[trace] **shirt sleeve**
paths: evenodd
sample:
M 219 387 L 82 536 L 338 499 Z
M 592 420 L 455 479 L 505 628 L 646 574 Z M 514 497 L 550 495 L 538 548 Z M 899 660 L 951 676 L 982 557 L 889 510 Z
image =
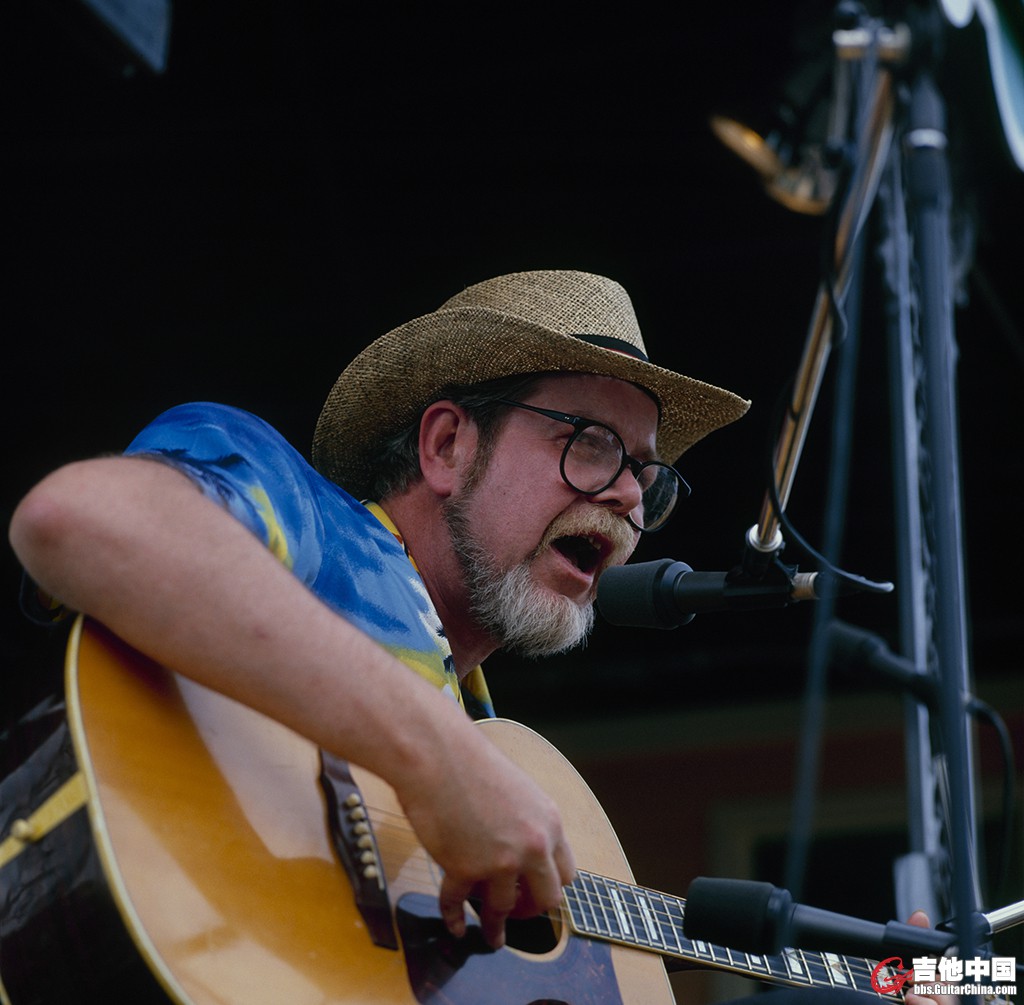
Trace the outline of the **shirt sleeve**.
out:
M 309 483 L 311 470 L 298 452 L 272 426 L 246 411 L 211 403 L 194 403 L 175 407 L 156 418 L 130 443 L 124 454 L 153 456 L 175 467 L 192 479 L 206 496 L 221 505 L 254 534 L 288 568 L 307 584 L 314 581 L 323 559 L 323 526 L 318 507 L 313 503 Z
M 246 411 L 211 403 L 193 403 L 175 407 L 156 418 L 129 444 L 125 455 L 153 457 L 176 468 L 189 477 L 206 496 L 227 510 L 318 596 L 407 665 L 456 698 L 475 719 L 495 714 L 481 669 L 475 669 L 460 686 L 440 622 L 419 575 L 394 532 L 367 508 L 321 475 L 270 425 Z M 192 547 L 190 540 L 181 541 L 183 550 Z

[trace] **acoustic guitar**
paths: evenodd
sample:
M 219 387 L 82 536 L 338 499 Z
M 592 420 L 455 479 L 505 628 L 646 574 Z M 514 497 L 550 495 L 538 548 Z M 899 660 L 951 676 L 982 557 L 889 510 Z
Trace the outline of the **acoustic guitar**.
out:
M 597 800 L 569 762 L 538 734 L 506 719 L 481 722 L 490 739 L 534 776 L 559 804 L 580 870 L 557 913 L 509 926 L 509 945 L 495 952 L 484 943 L 476 916 L 467 908 L 468 934 L 458 941 L 448 934 L 437 911 L 438 869 L 417 841 L 390 787 L 369 773 L 335 760 L 278 723 L 149 661 L 95 622 L 78 619 L 70 636 L 62 693 L 29 715 L 30 751 L 0 786 L 0 997 L 6 1005 L 102 1000 L 187 1005 L 365 1003 L 655 1005 L 674 1002 L 665 964 L 712 967 L 783 985 L 847 988 L 874 995 L 871 960 L 789 950 L 777 956 L 755 956 L 688 939 L 683 935 L 684 900 L 635 885 L 624 854 Z

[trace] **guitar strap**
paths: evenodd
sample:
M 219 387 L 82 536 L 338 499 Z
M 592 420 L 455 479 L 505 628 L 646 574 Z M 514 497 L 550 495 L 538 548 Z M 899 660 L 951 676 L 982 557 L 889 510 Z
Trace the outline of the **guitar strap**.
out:
M 19 606 L 23 615 L 36 625 L 49 628 L 59 624 L 67 619 L 71 612 L 59 601 L 40 588 L 24 570 L 22 573 L 19 594 Z

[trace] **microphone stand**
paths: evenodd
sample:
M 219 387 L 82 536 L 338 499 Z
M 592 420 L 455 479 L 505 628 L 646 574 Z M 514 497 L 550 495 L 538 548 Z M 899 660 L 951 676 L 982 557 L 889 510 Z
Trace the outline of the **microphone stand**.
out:
M 844 300 L 854 267 L 854 246 L 870 209 L 892 140 L 894 100 L 892 74 L 883 68 L 878 74 L 857 151 L 855 172 L 837 222 L 833 260 L 827 264 L 830 272 L 819 288 L 793 390 L 774 453 L 774 493 L 766 492 L 758 522 L 747 534 L 747 545 L 756 555 L 775 556 L 783 544 L 779 521 L 779 508 L 786 509 L 833 343 L 835 306 Z M 836 89 L 836 105 L 848 103 L 849 71 L 847 63 L 840 61 L 837 67 L 839 79 Z M 886 52 L 896 55 L 905 43 L 894 34 L 886 41 Z M 835 111 L 833 118 L 846 118 L 848 108 Z M 833 134 L 832 141 L 840 144 L 842 138 Z
M 883 225 L 890 228 L 887 307 L 890 323 L 890 363 L 895 419 L 896 522 L 899 533 L 902 649 L 919 671 L 940 683 L 939 730 L 934 730 L 927 709 L 908 696 L 906 720 L 910 802 L 910 851 L 896 877 L 898 908 L 904 914 L 923 906 L 934 919 L 953 916 L 961 955 L 972 955 L 979 889 L 975 853 L 973 771 L 970 756 L 970 723 L 960 696 L 971 691 L 967 656 L 957 447 L 949 238 L 950 187 L 945 159 L 944 107 L 928 66 L 940 31 L 938 14 L 921 15 L 912 28 L 887 29 L 865 17 L 834 32 L 837 56 L 833 101 L 832 143 L 844 144 L 847 120 L 856 113 L 854 159 L 846 196 L 836 215 L 834 254 L 818 292 L 800 365 L 774 452 L 772 489 L 767 493 L 757 524 L 747 532 L 743 573 L 754 580 L 766 573 L 784 546 L 780 526 L 831 351 L 836 346 L 838 313 L 859 276 L 859 236 L 881 187 Z M 831 603 L 816 609 L 786 884 L 799 889 L 809 838 L 822 718 L 826 647 L 821 643 L 831 612 Z M 852 108 L 853 64 L 859 63 L 869 96 Z M 845 470 L 833 469 L 831 513 L 845 494 Z M 928 512 L 921 512 L 922 471 L 928 470 L 935 485 Z M 826 553 L 837 552 L 841 518 L 826 529 Z M 842 362 L 840 397 L 850 386 L 850 359 Z M 917 294 L 919 331 L 914 334 L 908 305 Z M 945 761 L 948 793 L 941 788 L 939 760 Z M 923 372 L 923 395 L 913 385 L 917 370 Z M 925 415 L 913 410 L 913 400 L 924 397 Z M 905 156 L 893 141 L 897 128 L 906 147 Z M 947 889 L 941 858 L 952 876 L 952 890 Z M 946 812 L 947 847 L 944 842 L 940 811 Z M 899 100 L 907 90 L 912 95 L 905 109 Z M 909 191 L 906 205 L 901 198 L 904 178 Z
M 934 566 L 928 658 L 920 665 L 939 682 L 939 735 L 947 769 L 949 796 L 946 810 L 950 832 L 951 906 L 962 957 L 973 955 L 973 930 L 969 919 L 976 913 L 980 893 L 975 852 L 977 844 L 975 801 L 971 752 L 971 723 L 960 696 L 972 692 L 967 643 L 955 381 L 955 348 L 950 268 L 950 186 L 946 159 L 945 108 L 928 66 L 920 68 L 912 81 L 906 141 L 906 180 L 918 282 L 919 318 L 924 374 L 923 458 L 931 470 L 930 514 L 925 541 L 930 545 Z

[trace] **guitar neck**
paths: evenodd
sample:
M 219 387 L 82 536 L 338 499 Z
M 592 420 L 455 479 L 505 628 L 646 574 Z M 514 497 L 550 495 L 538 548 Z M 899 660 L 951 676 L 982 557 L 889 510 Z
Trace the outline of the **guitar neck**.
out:
M 777 955 L 756 955 L 689 939 L 683 933 L 686 900 L 579 870 L 573 883 L 564 892 L 571 927 L 577 934 L 624 945 L 684 961 L 690 965 L 727 971 L 769 983 L 812 988 L 839 988 L 857 991 L 900 1002 L 903 994 L 882 994 L 873 988 L 871 978 L 877 964 L 870 960 L 812 951 L 788 949 Z M 883 968 L 882 976 L 890 976 L 889 968 Z

